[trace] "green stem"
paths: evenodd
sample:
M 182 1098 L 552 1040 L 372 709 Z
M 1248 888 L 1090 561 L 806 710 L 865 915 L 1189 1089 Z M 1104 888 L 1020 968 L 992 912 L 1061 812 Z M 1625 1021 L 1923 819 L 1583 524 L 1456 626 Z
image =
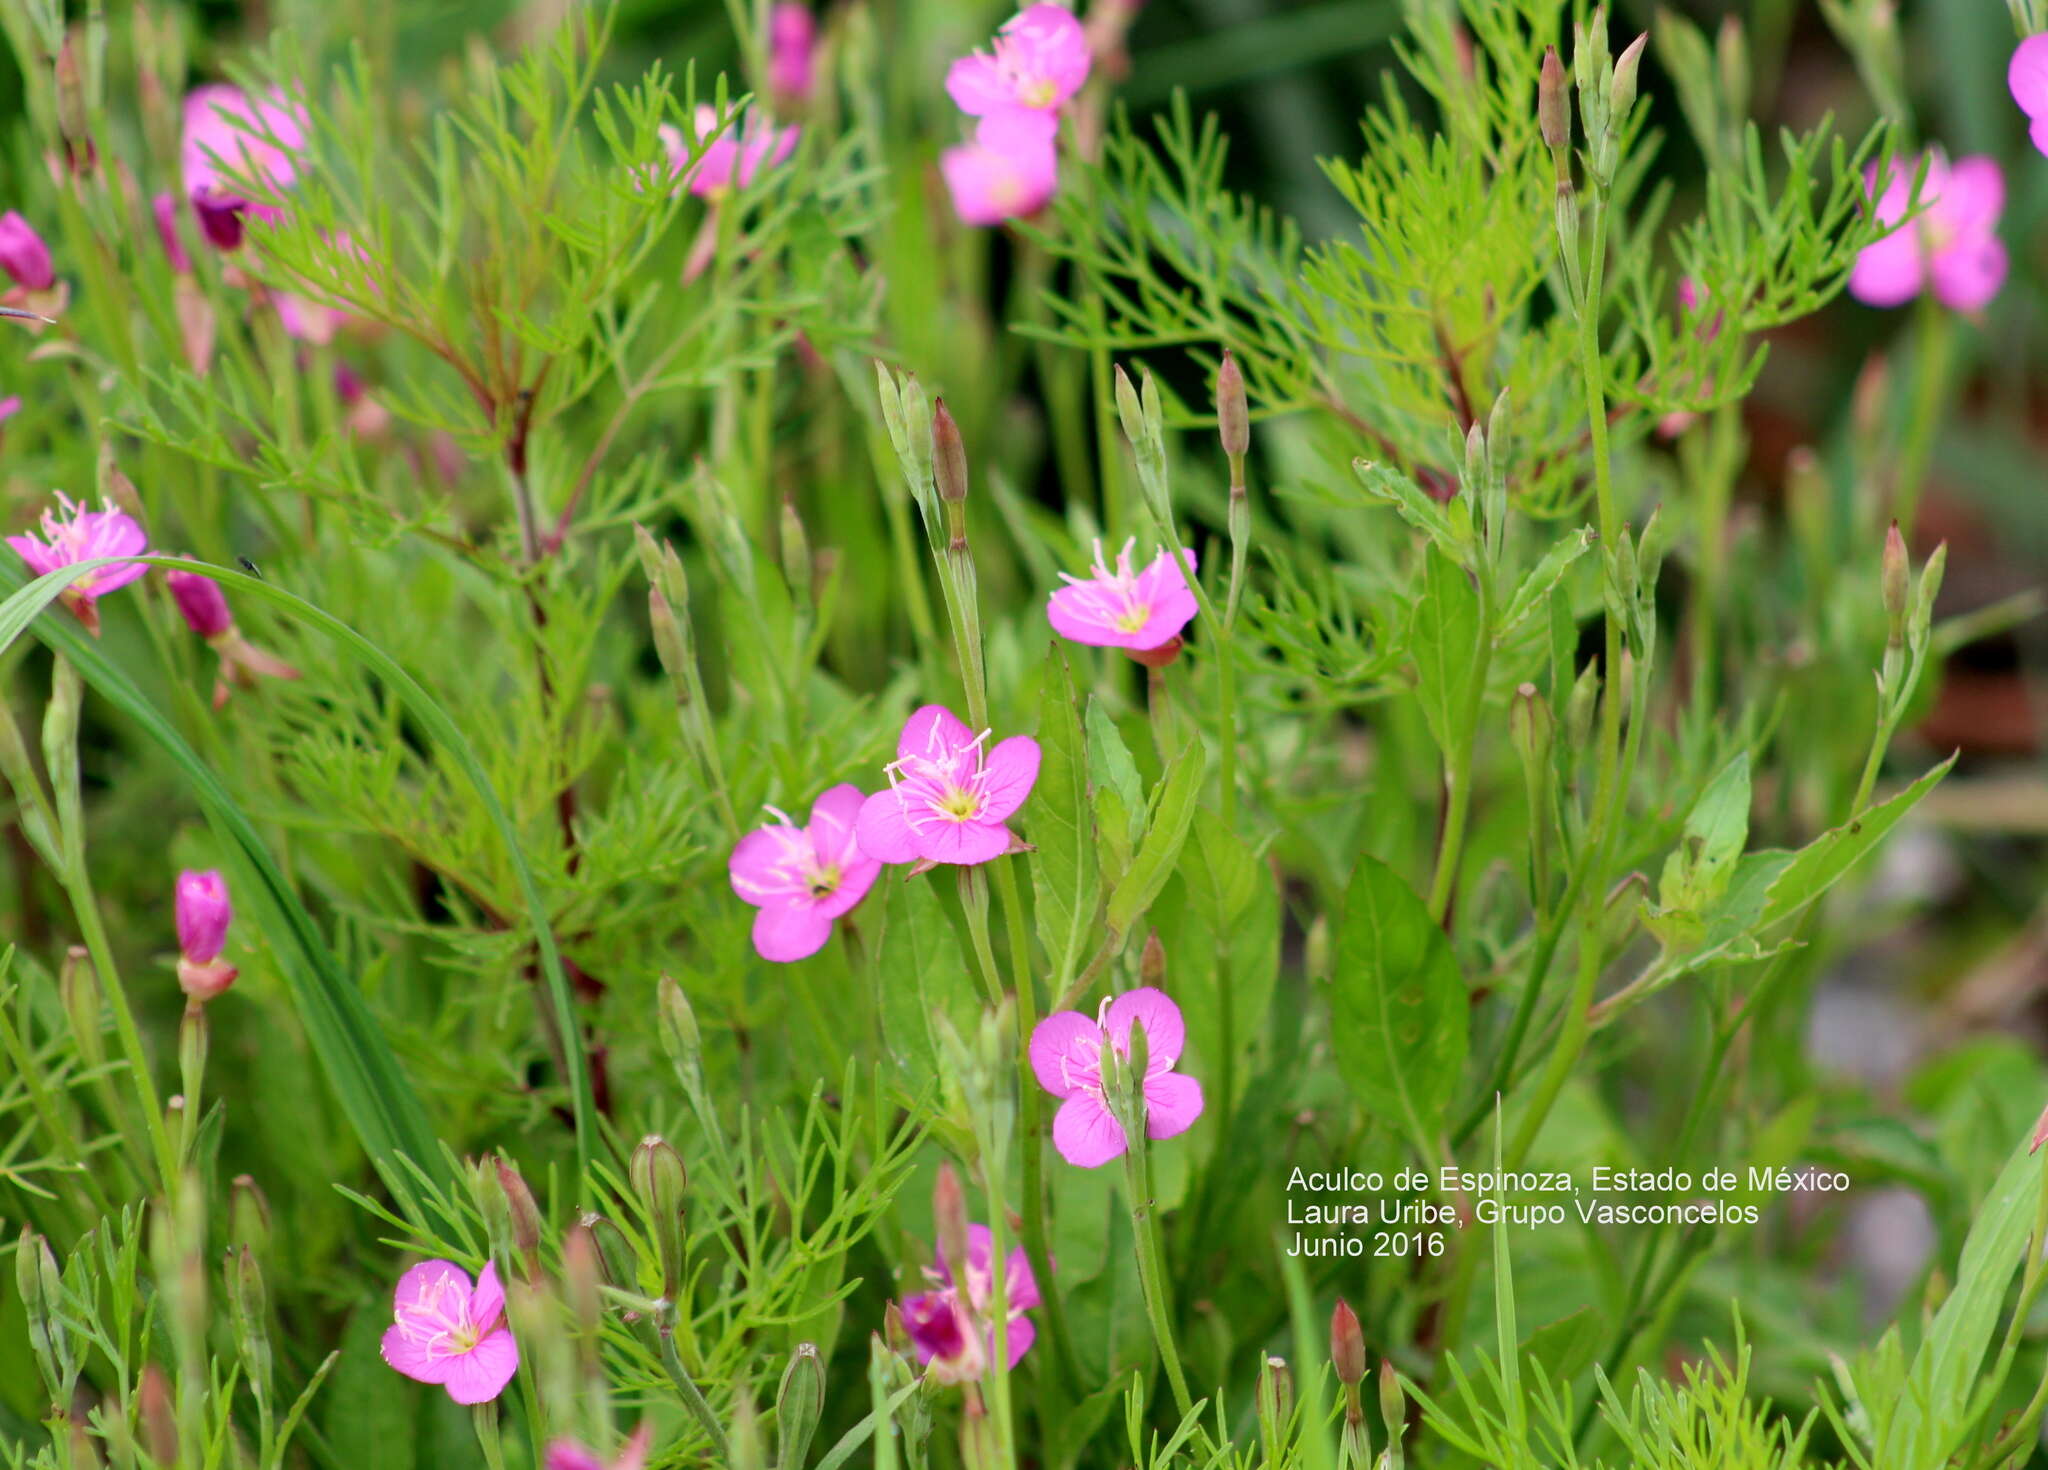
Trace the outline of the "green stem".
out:
M 1152 1200 L 1149 1161 L 1141 1124 L 1133 1133 L 1125 1157 L 1125 1180 L 1135 1242 L 1140 1281 L 1154 1337 L 1179 1413 L 1185 1421 L 1193 1409 L 1175 1339 L 1156 1218 Z
M 1955 336 L 1954 318 L 1930 292 L 1922 292 L 1917 311 L 1917 376 L 1906 429 L 1901 441 L 1893 498 L 1893 515 L 1909 545 L 1948 389 Z
M 1450 749 L 1446 752 L 1444 765 L 1448 799 L 1429 902 L 1430 915 L 1440 925 L 1444 922 L 1455 890 L 1470 810 L 1473 760 L 1489 665 L 1493 647 L 1491 577 L 1483 565 L 1477 575 L 1482 635 L 1469 686 Z
M 710 1404 L 682 1364 L 674 1342 L 674 1305 L 665 1304 L 658 1332 L 662 1360 L 671 1382 L 709 1439 L 715 1460 L 722 1464 L 730 1464 L 730 1450 L 722 1428 Z

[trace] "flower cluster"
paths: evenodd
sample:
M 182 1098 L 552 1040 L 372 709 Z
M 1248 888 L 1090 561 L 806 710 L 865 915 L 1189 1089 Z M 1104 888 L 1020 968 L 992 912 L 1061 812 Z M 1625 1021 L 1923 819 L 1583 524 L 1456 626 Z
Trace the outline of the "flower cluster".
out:
M 946 91 L 963 113 L 977 121 L 972 142 L 946 150 L 940 164 L 958 215 L 968 224 L 989 225 L 1035 213 L 1049 201 L 1057 186 L 1057 141 L 1060 111 L 1087 82 L 1092 54 L 1085 30 L 1073 12 L 1057 4 L 1039 3 L 1026 7 L 1001 27 L 988 50 L 955 60 L 946 77 Z

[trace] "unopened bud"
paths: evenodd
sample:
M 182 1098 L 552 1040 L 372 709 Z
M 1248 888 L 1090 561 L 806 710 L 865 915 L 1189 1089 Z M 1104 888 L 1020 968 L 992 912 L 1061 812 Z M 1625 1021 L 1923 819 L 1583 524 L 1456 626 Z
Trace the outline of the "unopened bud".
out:
M 164 1467 L 180 1464 L 178 1430 L 169 1381 L 162 1368 L 154 1362 L 144 1364 L 137 1390 L 137 1411 L 141 1424 L 144 1444 L 153 1460 Z
M 231 1245 L 248 1248 L 260 1259 L 268 1254 L 272 1237 L 271 1214 L 267 1199 L 251 1175 L 243 1174 L 232 1180 L 228 1238 Z
M 1518 686 L 1510 707 L 1510 732 L 1513 745 L 1523 761 L 1539 767 L 1548 760 L 1554 736 L 1555 722 L 1548 703 L 1534 684 L 1525 682 Z
M 1889 418 L 1890 374 L 1887 359 L 1881 354 L 1872 354 L 1865 362 L 1858 374 L 1852 393 L 1850 418 L 1854 437 L 1858 443 L 1869 445 L 1880 443 Z
M 1339 1299 L 1333 1311 L 1331 1323 L 1331 1359 L 1339 1380 L 1348 1387 L 1357 1387 L 1367 1375 L 1368 1367 L 1361 1326 L 1355 1313 L 1345 1300 Z
M 91 1067 L 98 1067 L 105 1059 L 102 1031 L 103 998 L 89 952 L 83 947 L 74 945 L 68 949 L 59 969 L 59 996 L 68 1017 L 82 1059 Z
M 603 1269 L 594 1232 L 580 1221 L 565 1234 L 562 1251 L 562 1277 L 564 1298 L 579 1331 L 587 1340 L 599 1331 L 602 1321 L 603 1301 L 600 1289 Z
M 1887 529 L 1882 556 L 1881 575 L 1881 592 L 1888 625 L 1888 642 L 1895 647 L 1903 642 L 1908 604 L 1910 572 L 1907 548 L 1897 522 L 1893 520 Z
M 1276 1444 L 1284 1433 L 1293 1410 L 1293 1382 L 1291 1372 L 1285 1360 L 1276 1356 L 1267 1356 L 1262 1364 L 1255 1390 L 1255 1409 L 1263 1431 Z
M 1724 116 L 1739 119 L 1748 116 L 1752 74 L 1746 37 L 1740 17 L 1732 12 L 1724 16 L 1717 38 L 1716 70 Z
M 585 1212 L 579 1218 L 579 1225 L 586 1230 L 597 1247 L 598 1259 L 604 1279 L 609 1285 L 619 1290 L 637 1292 L 641 1289 L 637 1258 L 623 1231 L 606 1217 L 594 1212 Z
M 798 606 L 807 609 L 813 599 L 814 569 L 807 533 L 793 496 L 785 496 L 781 506 L 779 544 L 782 569 L 788 590 Z
M 1163 989 L 1166 972 L 1166 952 L 1157 932 L 1153 930 L 1148 935 L 1140 955 L 1140 986 Z
M 687 1177 L 681 1157 L 671 1145 L 658 1136 L 650 1135 L 642 1139 L 633 1156 L 630 1171 L 633 1185 L 648 1219 L 661 1270 L 663 1298 L 674 1301 L 686 1277 L 686 1245 L 685 1212 Z
M 937 1244 L 944 1267 L 957 1275 L 963 1271 L 968 1260 L 969 1231 L 964 1193 L 957 1173 L 949 1161 L 939 1165 L 933 1191 L 933 1212 Z
M 230 1252 L 225 1263 L 226 1286 L 234 1335 L 248 1375 L 260 1395 L 267 1397 L 272 1373 L 272 1356 L 268 1328 L 268 1297 L 262 1270 L 254 1252 L 245 1245 Z
M 806 1465 L 808 1450 L 822 1411 L 825 1383 L 823 1368 L 816 1345 L 806 1342 L 798 1344 L 791 1357 L 781 1381 L 776 1402 L 777 1466 L 785 1470 L 799 1470 Z
M 1402 1443 L 1406 1424 L 1406 1400 L 1396 1370 L 1390 1360 L 1383 1360 L 1378 1379 L 1379 1400 L 1382 1418 L 1388 1440 L 1387 1459 L 1389 1470 L 1399 1470 L 1403 1463 Z
M 67 29 L 60 46 L 54 65 L 56 110 L 59 131 L 74 171 L 89 172 L 93 161 L 89 108 L 83 71 L 80 60 L 77 29 Z
M 691 1005 L 684 991 L 672 977 L 663 974 L 658 984 L 659 1028 L 662 1048 L 677 1071 L 686 1090 L 694 1092 L 702 1088 L 702 1055 L 701 1034 Z
M 942 397 L 934 401 L 931 433 L 935 481 L 940 499 L 949 503 L 964 502 L 969 496 L 969 478 L 965 448 L 957 423 L 946 407 Z
M 1233 463 L 1243 460 L 1249 449 L 1249 416 L 1245 382 L 1242 373 L 1230 351 L 1226 347 L 1217 380 L 1216 395 L 1220 436 L 1225 453 Z M 1233 482 L 1242 478 L 1233 474 Z
M 1143 412 L 1138 393 L 1122 365 L 1118 364 L 1114 369 L 1114 392 L 1121 424 L 1127 438 L 1134 447 L 1142 446 L 1146 438 Z
M 1648 33 L 1642 33 L 1625 49 L 1617 59 L 1610 87 L 1609 129 L 1618 130 L 1624 126 L 1637 97 L 1640 60 L 1648 39 Z
M 1555 47 L 1547 47 L 1540 72 L 1538 95 L 1538 117 L 1540 134 L 1545 145 L 1554 154 L 1559 154 L 1568 147 L 1570 140 L 1570 125 L 1568 79 Z
M 529 1281 L 539 1277 L 539 1251 L 542 1234 L 542 1219 L 532 1192 L 515 1166 L 501 1154 L 494 1160 L 497 1186 L 504 1199 L 511 1242 L 524 1258 Z

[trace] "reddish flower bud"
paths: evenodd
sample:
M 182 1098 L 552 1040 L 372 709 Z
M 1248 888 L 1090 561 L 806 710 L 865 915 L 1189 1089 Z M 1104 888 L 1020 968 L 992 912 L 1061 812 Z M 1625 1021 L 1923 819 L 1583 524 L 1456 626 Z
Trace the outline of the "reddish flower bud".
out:
M 49 250 L 32 226 L 15 210 L 0 216 L 0 266 L 18 285 L 33 291 L 48 290 L 54 283 L 54 271 Z
M 1218 375 L 1216 394 L 1220 434 L 1226 455 L 1233 460 L 1240 459 L 1249 451 L 1249 423 L 1246 387 L 1242 372 L 1227 348 Z
M 232 917 L 232 908 L 224 878 L 218 870 L 186 870 L 179 875 L 176 885 L 176 921 L 183 959 L 203 966 L 216 959 L 222 948 Z
M 223 592 L 215 579 L 200 573 L 172 570 L 167 572 L 167 581 L 181 613 L 193 631 L 209 641 L 230 633 L 235 625 Z
M 1331 1357 L 1337 1376 L 1347 1386 L 1355 1388 L 1365 1379 L 1368 1367 L 1360 1322 L 1345 1300 L 1339 1299 L 1334 1309 L 1331 1322 Z

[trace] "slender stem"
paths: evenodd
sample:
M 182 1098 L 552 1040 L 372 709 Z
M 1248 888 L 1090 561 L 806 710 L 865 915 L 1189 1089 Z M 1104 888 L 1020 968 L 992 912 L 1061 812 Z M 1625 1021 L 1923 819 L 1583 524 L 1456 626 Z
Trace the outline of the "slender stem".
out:
M 658 1332 L 662 1360 L 671 1381 L 709 1439 L 714 1457 L 719 1463 L 730 1464 L 730 1451 L 722 1428 L 711 1406 L 682 1364 L 674 1342 L 674 1304 L 664 1304 Z
M 1440 925 L 1445 921 L 1456 886 L 1470 806 L 1474 753 L 1487 676 L 1493 647 L 1491 577 L 1483 565 L 1477 575 L 1480 609 L 1481 640 L 1458 725 L 1444 762 L 1448 801 L 1429 901 L 1430 916 Z
M 1917 310 L 1918 370 L 1906 430 L 1900 442 L 1898 470 L 1893 493 L 1893 514 L 1909 544 L 1948 389 L 1955 336 L 1954 319 L 1930 291 L 1922 293 Z
M 1141 1128 L 1135 1129 L 1125 1156 L 1125 1177 L 1141 1284 L 1154 1337 L 1180 1415 L 1185 1419 L 1193 1410 L 1175 1339 L 1155 1213 L 1152 1200 L 1149 1158 Z
M 474 1428 L 478 1442 L 489 1470 L 506 1470 L 496 1403 L 492 1401 L 477 1405 L 472 1411 Z

